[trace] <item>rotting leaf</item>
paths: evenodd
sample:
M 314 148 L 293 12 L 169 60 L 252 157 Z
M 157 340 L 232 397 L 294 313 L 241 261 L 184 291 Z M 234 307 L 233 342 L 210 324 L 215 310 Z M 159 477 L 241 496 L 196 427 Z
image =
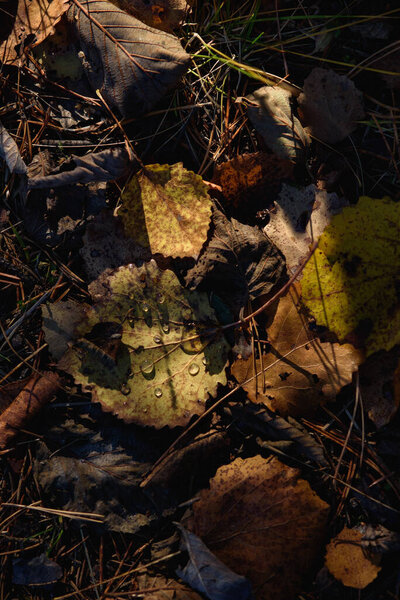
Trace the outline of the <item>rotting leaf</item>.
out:
M 197 258 L 206 239 L 211 217 L 211 200 L 208 194 L 208 188 L 199 175 L 185 169 L 181 162 L 174 165 L 148 165 L 139 174 L 134 176 L 124 190 L 122 197 L 122 204 L 118 212 L 124 225 L 125 234 L 145 248 L 149 248 L 152 254 L 158 253 L 168 257 L 190 257 Z
M 254 126 L 263 138 L 267 146 L 280 158 L 296 160 L 300 162 L 304 161 L 309 144 L 309 137 L 303 128 L 299 120 L 295 115 L 291 103 L 291 93 L 281 87 L 263 86 L 247 97 L 247 113 Z
M 275 458 L 268 460 L 256 456 L 244 460 L 239 458 L 230 464 L 219 468 L 215 476 L 210 482 L 210 489 L 201 491 L 199 501 L 193 505 L 193 514 L 183 524 L 197 535 L 220 560 L 235 572 L 248 578 L 252 585 L 257 600 L 292 600 L 299 591 L 302 581 L 319 555 L 329 509 L 328 504 L 321 500 L 306 481 L 299 478 L 299 470 L 288 467 Z
M 17 558 L 13 559 L 12 568 L 12 582 L 17 585 L 32 586 L 47 586 L 50 584 L 54 583 L 63 576 L 63 568 L 54 561 L 49 559 L 44 552 L 38 556 L 29 559 L 23 558 Z
M 103 294 L 95 295 L 96 304 L 92 307 L 85 306 L 86 316 L 75 329 L 75 342 L 58 363 L 59 368 L 71 374 L 84 390 L 92 392 L 92 398 L 101 403 L 105 411 L 111 411 L 125 421 L 156 427 L 186 425 L 193 415 L 204 413 L 206 399 L 215 393 L 218 385 L 226 382 L 225 371 L 229 346 L 219 329 L 206 294 L 189 291 L 182 287 L 172 271 L 160 271 L 153 260 L 139 268 L 132 266 L 122 267 L 103 280 Z
M 235 217 L 250 218 L 259 211 L 266 209 L 281 189 L 282 180 L 293 178 L 293 170 L 294 166 L 292 162 L 264 152 L 257 152 L 238 156 L 222 163 L 215 168 L 213 182 L 221 186 L 223 195 Z
M 268 340 L 267 352 L 257 359 L 237 360 L 230 370 L 239 383 L 252 379 L 243 386 L 251 401 L 265 404 L 273 410 L 284 416 L 289 415 L 296 417 L 312 414 L 321 403 L 334 400 L 337 394 L 343 386 L 351 382 L 353 374 L 362 360 L 362 354 L 354 349 L 350 344 L 342 345 L 335 343 L 322 343 L 310 329 L 306 316 L 302 310 L 295 287 L 291 292 L 281 299 L 273 323 L 268 329 Z M 254 366 L 257 370 L 257 377 L 252 378 L 255 374 Z
M 374 556 L 374 563 L 366 554 L 362 547 L 363 536 L 361 532 L 356 529 L 350 529 L 346 527 L 328 544 L 325 564 L 332 575 L 346 586 L 361 590 L 371 583 L 377 576 L 381 568 L 376 563 L 376 553 Z
M 338 336 L 339 340 L 348 340 L 358 346 L 366 346 L 367 356 L 380 349 L 389 350 L 400 341 L 400 308 L 398 298 L 398 288 L 400 264 L 400 204 L 387 198 L 373 199 L 365 196 L 360 198 L 357 205 L 345 208 L 341 214 L 335 216 L 320 238 L 318 247 L 313 256 L 304 269 L 301 281 L 302 297 L 305 304 L 320 325 L 326 326 Z
M 187 15 L 191 8 L 194 4 L 194 0 L 189 0 L 189 3 L 185 0 L 112 0 L 113 4 L 118 6 L 128 13 L 131 14 L 143 22 L 150 26 L 163 31 L 171 31 L 180 25 Z
M 9 36 L 0 46 L 0 59 L 3 63 L 8 64 L 16 63 L 23 56 L 23 52 L 26 45 L 37 45 L 49 35 L 54 32 L 54 28 L 64 13 L 69 7 L 70 0 L 18 0 L 18 8 L 16 13 L 12 31 Z
M 309 252 L 311 244 L 318 239 L 330 221 L 333 215 L 338 214 L 344 206 L 348 205 L 348 201 L 343 198 L 339 198 L 336 193 L 329 193 L 318 189 L 313 184 L 301 189 L 283 183 L 281 192 L 270 212 L 270 221 L 263 230 L 285 256 L 288 269 L 293 273 L 302 264 Z
M 192 588 L 202 593 L 210 600 L 247 600 L 252 597 L 250 582 L 244 577 L 236 574 L 218 559 L 207 547 L 201 539 L 178 523 L 178 527 L 181 534 L 181 548 L 187 551 L 189 559 L 186 565 L 175 572 Z
M 220 211 L 214 208 L 212 220 L 214 228 L 212 236 L 198 262 L 186 275 L 186 283 L 190 289 L 209 287 L 223 299 L 233 312 L 237 316 L 242 307 L 246 306 L 249 300 L 253 301 L 262 295 L 267 295 L 284 282 L 286 275 L 284 259 L 279 251 L 258 227 L 243 224 L 234 219 L 229 219 Z
M 334 144 L 344 139 L 355 129 L 358 120 L 362 119 L 364 115 L 361 93 L 350 79 L 343 75 L 339 75 L 332 70 L 319 68 L 314 68 L 304 82 L 303 92 L 298 96 L 298 101 L 305 125 L 310 134 L 320 140 L 329 144 Z
M 67 14 L 68 21 L 73 32 L 79 39 L 81 49 L 79 54 L 83 69 L 93 90 L 99 90 L 106 102 L 113 107 L 118 109 L 124 117 L 134 116 L 146 112 L 170 89 L 174 87 L 187 68 L 190 59 L 176 37 L 147 26 L 105 0 L 93 0 L 89 3 L 75 0 Z

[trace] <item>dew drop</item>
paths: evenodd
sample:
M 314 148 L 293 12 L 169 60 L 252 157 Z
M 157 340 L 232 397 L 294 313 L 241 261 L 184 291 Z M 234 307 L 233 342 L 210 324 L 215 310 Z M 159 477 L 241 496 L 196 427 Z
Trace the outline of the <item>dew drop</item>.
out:
M 200 369 L 198 365 L 196 363 L 192 363 L 189 367 L 188 371 L 190 375 L 194 376 L 198 374 Z
M 154 393 L 154 395 L 158 398 L 160 398 L 161 397 L 163 393 L 161 389 L 162 388 L 155 388 Z
M 161 344 L 162 340 L 160 336 L 159 335 L 155 335 L 153 339 L 156 344 Z
M 144 408 L 143 411 L 145 413 L 149 412 L 148 411 L 148 408 Z
M 123 406 L 127 406 L 128 402 L 127 404 L 127 401 L 124 401 L 123 404 Z
M 150 309 L 149 305 L 145 303 L 143 303 L 142 308 L 142 309 L 144 313 L 148 313 Z
M 145 360 L 140 366 L 141 371 L 143 375 L 143 376 L 148 377 L 152 375 L 154 371 L 155 370 L 154 365 L 151 361 L 147 360 Z
M 165 302 L 165 298 L 164 294 L 160 293 L 159 292 L 156 296 L 157 301 L 159 304 L 163 304 Z
M 203 365 L 207 366 L 209 361 L 208 360 L 206 357 L 203 357 L 202 361 Z
M 120 389 L 121 393 L 124 395 L 129 395 L 129 394 L 131 391 L 130 387 L 125 384 L 123 384 Z
M 164 333 L 168 334 L 170 330 L 170 328 L 169 324 L 165 323 L 162 327 Z

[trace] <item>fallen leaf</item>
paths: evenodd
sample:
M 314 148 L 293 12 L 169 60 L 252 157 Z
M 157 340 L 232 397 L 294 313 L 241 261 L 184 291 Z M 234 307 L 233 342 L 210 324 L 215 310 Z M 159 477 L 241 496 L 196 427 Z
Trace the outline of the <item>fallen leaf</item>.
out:
M 71 156 L 69 160 L 64 162 L 53 173 L 46 175 L 29 178 L 28 189 L 35 189 L 64 186 L 79 183 L 87 183 L 99 181 L 110 181 L 121 177 L 128 169 L 128 155 L 125 149 L 109 149 L 96 153 L 90 153 L 82 157 L 74 155 Z
M 57 373 L 51 372 L 45 372 L 42 376 L 34 375 L 24 388 L 6 409 L 0 414 L 0 449 L 5 449 L 21 431 L 28 428 L 30 422 L 51 399 L 59 389 L 61 382 L 61 378 Z
M 295 114 L 291 105 L 292 94 L 281 87 L 263 86 L 247 97 L 247 113 L 253 125 L 263 138 L 267 146 L 280 158 L 304 161 L 309 144 L 309 138 Z
M 51 304 L 49 303 L 42 305 L 42 329 L 51 354 L 55 360 L 59 360 L 68 349 L 70 344 L 73 342 L 76 328 L 85 316 L 85 306 L 70 299 L 65 301 Z
M 400 550 L 400 533 L 396 531 L 391 531 L 382 525 L 376 525 L 361 523 L 357 528 L 362 535 L 361 546 L 370 553 L 379 554 L 397 552 Z
M 350 79 L 343 75 L 339 75 L 330 69 L 314 68 L 304 82 L 303 91 L 298 98 L 298 103 L 307 129 L 312 136 L 329 144 L 334 144 L 346 138 L 357 127 L 357 120 L 363 119 L 364 113 L 361 93 Z
M 50 584 L 54 583 L 63 576 L 63 568 L 54 561 L 49 559 L 44 552 L 38 556 L 29 559 L 21 558 L 15 558 L 12 562 L 12 583 L 17 585 L 32 586 L 47 586 Z
M 13 28 L 9 36 L 0 46 L 0 58 L 4 64 L 9 64 L 16 63 L 19 59 L 23 57 L 23 51 L 26 46 L 36 45 L 43 41 L 47 36 L 54 32 L 54 28 L 65 12 L 69 7 L 69 0 L 18 0 L 18 7 L 13 25 Z
M 123 117 L 135 116 L 148 111 L 170 89 L 174 87 L 187 68 L 190 59 L 176 37 L 144 25 L 134 17 L 117 8 L 112 4 L 103 0 L 93 0 L 89 3 L 76 0 L 66 14 L 73 34 L 78 38 L 80 46 L 79 56 L 82 62 L 83 70 L 94 92 L 99 90 L 106 103 L 119 110 Z
M 42 436 L 34 463 L 34 475 L 47 504 L 60 510 L 75 511 L 102 515 L 104 526 L 109 530 L 135 534 L 143 528 L 151 525 L 157 518 L 157 508 L 153 501 L 139 488 L 141 479 L 161 453 L 161 440 L 138 428 L 128 427 L 119 421 L 111 423 L 100 414 L 100 410 L 93 406 L 93 412 L 75 413 L 74 417 L 61 420 L 58 413 L 46 415 L 39 430 Z
M 318 189 L 312 184 L 304 188 L 296 188 L 284 183 L 281 192 L 270 212 L 270 219 L 264 230 L 267 235 L 281 251 L 284 255 L 288 269 L 293 273 L 304 261 L 309 252 L 311 244 L 318 239 L 330 221 L 333 215 L 338 214 L 344 206 L 348 205 L 348 201 L 343 198 L 339 198 L 336 193 L 329 193 Z
M 163 31 L 171 31 L 180 25 L 186 17 L 191 8 L 194 4 L 194 0 L 189 0 L 189 3 L 185 0 L 112 0 L 114 4 L 118 6 L 125 11 L 150 26 Z
M 181 548 L 187 551 L 189 558 L 188 563 L 183 567 L 176 571 L 179 577 L 192 588 L 203 594 L 210 600 L 247 600 L 252 597 L 250 582 L 244 577 L 236 574 L 218 559 L 207 547 L 201 539 L 178 524 L 178 527 L 181 533 Z
M 187 286 L 191 289 L 212 289 L 231 309 L 237 317 L 241 308 L 246 306 L 249 300 L 254 300 L 263 295 L 271 294 L 285 279 L 285 264 L 281 254 L 258 227 L 243 224 L 234 219 L 229 219 L 220 211 L 214 208 L 212 220 L 214 227 L 211 238 L 195 266 L 189 270 L 185 278 Z
M 114 217 L 110 211 L 104 210 L 91 221 L 87 224 L 83 238 L 82 236 L 83 245 L 80 250 L 80 254 L 84 262 L 84 266 L 86 273 L 90 280 L 94 280 L 107 270 L 112 270 L 123 265 L 133 263 L 140 266 L 145 262 L 151 260 L 151 255 L 150 251 L 135 243 L 132 239 L 125 237 L 122 223 L 120 217 Z
M 153 260 L 139 268 L 132 265 L 120 268 L 104 279 L 103 294 L 94 296 L 95 306 L 85 306 L 85 316 L 75 329 L 75 340 L 58 364 L 59 368 L 71 374 L 84 390 L 92 393 L 93 400 L 100 402 L 106 411 L 111 411 L 125 421 L 160 428 L 167 425 L 171 427 L 186 425 L 193 416 L 204 412 L 206 399 L 215 393 L 218 385 L 226 383 L 225 371 L 229 346 L 220 332 L 213 309 L 209 305 L 207 294 L 189 291 L 182 287 L 172 271 L 160 271 Z M 56 317 L 56 326 L 63 327 L 63 320 Z
M 400 219 L 400 204 L 392 201 L 388 198 L 376 199 L 361 197 L 357 205 L 344 208 L 341 214 L 335 216 L 320 238 L 318 247 L 313 256 L 304 269 L 301 284 L 303 301 L 319 324 L 327 327 L 338 336 L 339 340 L 347 340 L 359 346 L 366 346 L 367 356 L 380 349 L 389 350 L 400 341 L 400 309 L 398 299 L 398 276 L 400 265 L 400 246 L 399 241 Z
M 202 597 L 193 590 L 179 581 L 167 578 L 163 575 L 159 573 L 155 574 L 145 573 L 136 576 L 136 580 L 140 592 L 142 592 L 146 600 L 202 600 Z
M 325 564 L 332 575 L 346 586 L 361 590 L 371 583 L 377 576 L 381 568 L 367 557 L 362 547 L 362 533 L 356 529 L 350 529 L 346 527 L 327 545 L 326 561 Z
M 257 600 L 291 600 L 299 592 L 303 579 L 319 556 L 329 509 L 328 505 L 318 497 L 307 482 L 299 478 L 299 470 L 288 467 L 275 458 L 268 460 L 256 456 L 244 460 L 239 458 L 230 464 L 219 468 L 215 476 L 210 482 L 210 489 L 201 491 L 199 501 L 193 505 L 193 514 L 184 525 L 199 537 L 216 556 L 233 571 L 248 578 L 252 585 Z
M 122 194 L 122 205 L 117 212 L 123 223 L 126 235 L 145 248 L 149 248 L 152 254 L 159 253 L 167 257 L 197 257 L 207 237 L 211 215 L 211 200 L 208 194 L 208 188 L 199 175 L 185 169 L 181 162 L 174 165 L 149 165 L 137 175 L 132 178 Z
M 0 158 L 5 161 L 10 172 L 10 173 L 23 174 L 27 174 L 27 168 L 21 157 L 17 144 L 0 122 Z
M 254 362 L 252 357 L 246 361 L 238 360 L 232 365 L 231 372 L 240 384 L 250 379 L 243 387 L 251 401 L 265 404 L 273 410 L 284 416 L 289 415 L 296 417 L 312 414 L 321 403 L 334 400 L 341 388 L 352 381 L 352 376 L 362 360 L 362 354 L 348 344 L 342 345 L 335 343 L 322 343 L 311 330 L 305 315 L 301 309 L 298 293 L 292 289 L 290 293 L 280 300 L 273 323 L 268 329 L 268 351 Z M 257 377 L 253 378 L 256 367 Z
M 389 424 L 397 413 L 400 405 L 399 374 L 397 367 L 400 357 L 400 347 L 396 346 L 389 352 L 381 351 L 368 358 L 364 364 L 360 366 L 359 375 L 360 390 L 364 409 L 369 418 L 375 425 L 379 429 Z
M 213 183 L 221 186 L 223 194 L 230 208 L 234 210 L 234 216 L 249 218 L 249 212 L 256 214 L 257 212 L 266 208 L 276 196 L 281 188 L 283 179 L 292 179 L 294 166 L 292 162 L 264 152 L 256 152 L 249 154 L 244 154 L 222 163 L 215 168 L 213 179 Z

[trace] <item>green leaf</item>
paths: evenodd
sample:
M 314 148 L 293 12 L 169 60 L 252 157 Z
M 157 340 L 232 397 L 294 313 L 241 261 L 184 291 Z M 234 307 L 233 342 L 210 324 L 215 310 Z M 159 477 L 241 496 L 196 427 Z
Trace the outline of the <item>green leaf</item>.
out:
M 86 307 L 85 317 L 75 329 L 75 342 L 60 361 L 58 366 L 72 375 L 77 383 L 92 394 L 93 399 L 100 402 L 105 410 L 111 411 L 125 421 L 160 428 L 167 425 L 171 427 L 184 425 L 194 416 L 204 412 L 206 399 L 215 393 L 218 385 L 226 383 L 225 371 L 229 346 L 219 329 L 205 293 L 191 292 L 182 287 L 172 271 L 160 271 L 152 260 L 139 268 L 132 265 L 120 268 L 102 281 L 104 293 L 93 307 Z
M 377 199 L 362 196 L 357 205 L 345 208 L 341 214 L 334 217 L 330 226 L 326 228 L 319 241 L 319 246 L 310 262 L 305 267 L 301 283 L 303 300 L 315 318 L 318 324 L 326 326 L 337 335 L 340 340 L 348 340 L 359 346 L 366 345 L 368 355 L 380 349 L 388 350 L 400 342 L 400 313 L 398 292 L 400 280 L 400 205 L 387 198 Z
M 152 254 L 159 253 L 168 257 L 197 257 L 206 239 L 211 216 L 211 200 L 208 194 L 208 189 L 199 175 L 185 169 L 181 162 L 174 165 L 149 165 L 137 175 L 133 177 L 122 195 L 122 206 L 118 212 L 123 222 L 126 235 L 132 238 L 144 248 L 150 248 Z

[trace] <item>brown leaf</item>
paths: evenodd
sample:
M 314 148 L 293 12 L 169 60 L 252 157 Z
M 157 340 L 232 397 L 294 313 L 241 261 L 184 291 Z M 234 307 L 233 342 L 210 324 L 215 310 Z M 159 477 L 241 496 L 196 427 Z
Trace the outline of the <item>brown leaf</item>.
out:
M 69 6 L 69 0 L 18 0 L 18 9 L 16 13 L 12 31 L 8 37 L 0 46 L 0 60 L 6 64 L 11 64 L 17 61 L 20 56 L 22 56 L 25 45 L 36 45 L 43 41 L 47 36 L 53 33 L 55 26 Z
M 239 457 L 231 464 L 221 467 L 210 482 L 210 489 L 201 491 L 199 501 L 194 504 L 193 513 L 187 524 L 188 528 L 201 538 L 211 551 L 233 571 L 250 579 L 257 600 L 289 600 L 295 597 L 307 572 L 312 566 L 319 553 L 328 514 L 329 506 L 315 494 L 307 482 L 299 478 L 299 470 L 288 467 L 275 458 L 268 460 L 257 456 L 243 460 Z
M 310 134 L 320 140 L 329 144 L 334 144 L 346 138 L 357 126 L 357 120 L 363 118 L 364 114 L 361 92 L 357 89 L 352 81 L 345 76 L 339 75 L 330 69 L 314 68 L 304 82 L 304 88 L 298 99 L 304 122 Z
M 333 215 L 338 214 L 344 206 L 348 205 L 347 200 L 338 197 L 336 193 L 329 193 L 318 189 L 312 184 L 304 188 L 297 188 L 283 183 L 282 189 L 270 213 L 270 220 L 264 229 L 267 235 L 282 252 L 285 256 L 288 269 L 293 273 L 305 259 L 310 249 L 310 245 L 319 238 L 325 228 L 329 223 Z
M 185 0 L 112 0 L 114 4 L 146 24 L 157 29 L 165 31 L 171 31 L 180 25 L 186 17 L 191 8 L 194 4 L 194 0 L 189 0 L 189 3 Z
M 283 179 L 292 179 L 294 166 L 292 162 L 264 152 L 256 152 L 236 157 L 217 166 L 214 172 L 213 182 L 221 186 L 223 194 L 228 203 L 235 211 L 235 216 L 248 215 L 249 211 L 253 213 L 266 208 L 279 192 Z
M 140 592 L 145 600 L 202 600 L 202 596 L 179 581 L 168 579 L 163 574 L 145 573 L 137 576 L 136 580 Z
M 119 110 L 124 117 L 147 112 L 168 90 L 175 86 L 181 75 L 186 71 L 190 58 L 183 49 L 179 41 L 176 37 L 149 27 L 105 0 L 92 0 L 88 2 L 73 0 L 73 5 L 66 15 L 73 32 L 79 40 L 81 48 L 80 53 L 83 69 L 93 90 L 99 90 L 106 103 Z
M 361 532 L 355 529 L 350 529 L 346 527 L 327 545 L 326 563 L 328 569 L 334 577 L 343 583 L 343 585 L 357 589 L 363 589 L 373 581 L 377 576 L 381 568 L 375 564 L 365 555 L 362 546 L 363 537 Z
M 256 361 L 256 365 L 258 376 L 243 386 L 252 402 L 265 404 L 270 408 L 284 416 L 289 415 L 296 417 L 311 414 L 321 402 L 333 400 L 342 387 L 351 382 L 353 373 L 361 361 L 362 355 L 349 344 L 343 345 L 320 342 L 310 330 L 305 316 L 300 307 L 297 293 L 292 291 L 281 300 L 274 321 L 268 331 L 269 352 Z M 231 371 L 239 384 L 254 376 L 253 359 L 245 361 L 237 360 L 233 365 Z M 262 370 L 265 374 L 265 389 L 263 390 Z
M 0 416 L 0 448 L 3 449 L 7 447 L 21 430 L 26 429 L 31 419 L 38 414 L 42 407 L 49 402 L 60 386 L 61 378 L 57 373 L 51 372 L 47 372 L 40 376 L 35 375 L 28 383 L 6 410 Z

